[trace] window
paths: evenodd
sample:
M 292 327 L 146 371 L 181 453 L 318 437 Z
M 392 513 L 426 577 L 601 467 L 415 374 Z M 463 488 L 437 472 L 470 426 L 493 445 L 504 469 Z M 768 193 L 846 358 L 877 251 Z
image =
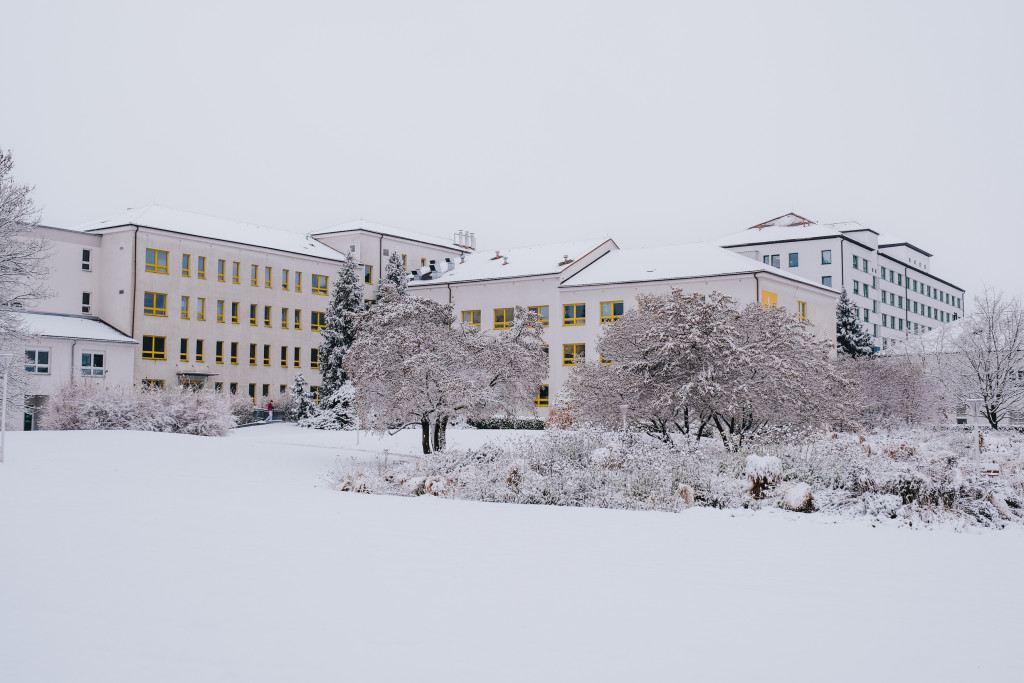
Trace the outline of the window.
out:
M 287 269 L 282 269 L 281 286 L 283 290 L 289 290 L 289 275 L 290 271 Z
M 248 383 L 248 394 L 255 405 L 256 398 L 256 383 Z
M 310 367 L 313 369 L 319 369 L 319 352 L 318 348 L 310 348 Z
M 609 301 L 607 302 L 601 302 L 601 314 L 600 321 L 602 324 L 607 323 L 612 323 L 623 315 L 623 301 Z
M 91 271 L 91 250 L 87 249 L 82 249 L 82 271 Z
M 221 282 L 225 282 L 225 260 L 219 259 L 217 263 L 217 280 Z
M 778 294 L 767 290 L 762 290 L 761 295 L 762 308 L 777 307 L 778 305 Z
M 251 268 L 251 275 L 250 279 L 251 281 L 251 286 L 255 287 L 258 286 L 258 265 L 252 263 Z
M 869 311 L 865 307 L 863 316 L 864 322 L 869 322 Z
M 315 402 L 318 403 L 320 402 L 320 385 L 312 385 L 308 388 L 310 389 L 310 393 Z
M 534 402 L 536 406 L 549 406 L 549 385 L 542 385 L 539 389 L 537 396 L 535 398 Z
M 268 384 L 263 384 L 262 387 L 262 396 L 265 398 L 269 397 L 269 389 L 270 385 Z
M 240 262 L 233 262 L 232 271 L 232 282 L 235 284 L 240 284 Z
M 281 384 L 283 385 L 279 385 L 279 394 L 285 394 L 287 390 L 287 385 Z
M 44 374 L 49 374 L 50 368 L 49 357 L 50 353 L 49 349 L 26 349 L 26 360 L 25 371 L 29 373 Z
M 280 362 L 282 368 L 288 368 L 288 361 L 287 346 L 281 346 Z
M 238 342 L 231 342 L 230 347 L 230 360 L 231 364 L 236 365 L 238 362 Z
M 823 286 L 830 287 L 832 287 L 832 276 L 822 276 L 821 281 Z
M 578 360 L 582 360 L 585 355 L 585 344 L 579 343 L 581 344 L 563 344 L 563 365 L 565 366 L 576 365 Z
M 197 303 L 196 316 L 197 320 L 201 321 L 205 321 L 205 298 L 197 298 Z
M 462 322 L 464 325 L 480 327 L 481 323 L 481 310 L 465 310 L 461 312 Z
M 898 321 L 898 328 L 901 332 L 903 330 L 904 322 L 903 318 L 899 318 Z
M 181 296 L 181 319 L 189 319 L 189 296 Z
M 302 292 L 302 287 L 301 282 L 302 278 L 302 274 L 300 271 L 296 271 L 294 279 L 294 291 L 298 292 Z
M 281 325 L 282 329 L 288 329 L 289 325 L 288 308 L 286 307 L 282 307 L 281 312 Z
M 788 267 L 793 268 L 798 267 L 799 263 L 799 257 L 798 253 L 789 253 L 788 258 Z
M 889 327 L 888 320 L 889 316 L 883 312 L 882 317 L 882 324 L 883 328 Z
M 190 263 L 191 263 L 189 254 L 182 254 L 182 273 L 181 273 L 183 277 L 190 277 Z
M 831 250 L 821 250 L 821 265 L 832 265 L 832 255 Z
M 301 367 L 301 347 L 294 347 L 293 352 L 293 367 L 297 368 Z
M 215 346 L 215 362 L 219 364 L 223 364 L 224 341 L 216 341 Z
M 408 270 L 407 261 L 407 255 L 402 253 L 401 258 L 402 256 L 403 271 L 407 271 Z
M 807 320 L 807 303 L 803 301 L 798 301 L 797 306 L 798 320 Z
M 301 313 L 302 313 L 300 309 L 294 309 L 294 329 L 301 329 Z
M 364 265 L 364 284 L 373 284 L 373 267 L 370 265 Z
M 272 268 L 266 265 L 265 270 L 265 278 L 264 276 L 265 284 L 265 288 L 272 288 Z
M 549 326 L 549 306 L 530 306 L 529 310 L 538 314 L 538 321 L 541 326 Z
M 496 308 L 494 311 L 494 329 L 507 329 L 512 327 L 514 319 L 514 308 Z
M 198 364 L 204 362 L 204 340 L 197 338 L 195 346 L 195 360 Z
M 146 249 L 146 272 L 168 274 L 168 252 L 166 251 L 151 249 Z
M 180 338 L 180 361 L 187 362 L 188 360 L 188 338 Z
M 254 367 L 257 363 L 256 355 L 257 353 L 257 345 L 254 343 L 249 343 L 249 365 Z
M 776 254 L 774 255 L 765 255 L 763 258 L 763 262 L 765 265 L 769 265 L 776 268 L 781 268 L 781 254 Z
M 167 315 L 166 310 L 166 294 L 153 292 L 144 292 L 144 315 L 151 316 L 159 316 L 164 317 Z
M 574 326 L 585 325 L 586 317 L 586 307 L 584 303 L 564 305 L 563 310 L 563 325 L 568 326 Z
M 206 271 L 205 266 L 206 259 L 205 256 L 197 256 L 197 279 L 205 279 L 205 275 Z
M 165 347 L 166 338 L 161 336 L 143 336 L 142 359 L 164 360 L 166 358 Z
M 325 326 L 325 313 L 317 311 L 313 311 L 311 315 L 311 330 L 315 331 L 322 330 Z
M 263 346 L 263 364 L 266 368 L 270 366 L 270 353 L 271 347 L 268 343 Z
M 312 291 L 314 294 L 327 295 L 328 285 L 328 277 L 323 275 L 313 274 L 312 277 Z
M 853 267 L 855 270 L 859 268 L 859 259 L 858 255 L 854 254 L 852 256 L 852 263 Z
M 421 258 L 421 267 L 427 266 L 426 265 L 426 258 Z
M 901 309 L 903 308 L 903 297 L 898 295 L 897 300 L 897 307 Z
M 147 378 L 142 380 L 142 386 L 147 389 L 157 390 L 155 389 L 163 390 L 165 387 L 165 381 L 160 379 L 153 379 Z
M 854 279 L 853 284 L 853 288 L 854 294 L 860 295 L 860 283 Z
M 251 326 L 257 326 L 257 304 L 250 304 L 250 315 L 249 317 Z
M 264 306 L 264 327 L 271 327 L 271 306 Z
M 883 266 L 881 268 L 881 276 L 883 280 L 886 278 L 887 268 Z
M 82 314 L 91 314 L 91 293 L 87 292 L 82 292 Z
M 897 282 L 898 286 L 903 286 L 903 275 L 900 273 L 901 274 L 897 274 Z
M 222 393 L 223 391 L 223 382 L 215 382 L 214 384 L 214 388 L 215 392 Z

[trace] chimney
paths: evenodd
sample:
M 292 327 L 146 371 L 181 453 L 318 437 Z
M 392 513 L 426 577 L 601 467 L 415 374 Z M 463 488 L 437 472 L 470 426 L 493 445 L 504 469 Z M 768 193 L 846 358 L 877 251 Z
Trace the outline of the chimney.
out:
M 502 265 L 507 265 L 508 263 L 508 256 L 504 257 L 504 260 Z
M 462 242 L 460 242 L 461 238 L 461 231 L 456 231 L 454 234 L 453 239 L 453 243 L 457 245 L 458 245 Z
M 465 253 L 462 253 L 460 256 L 460 263 L 465 263 Z
M 476 250 L 477 244 L 475 233 L 471 232 L 469 234 L 469 248 Z

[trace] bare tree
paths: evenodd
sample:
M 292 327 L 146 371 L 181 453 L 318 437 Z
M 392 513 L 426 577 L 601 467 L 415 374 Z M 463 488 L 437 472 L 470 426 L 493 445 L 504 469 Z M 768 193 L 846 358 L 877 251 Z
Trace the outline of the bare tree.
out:
M 354 341 L 345 358 L 344 366 L 355 388 L 355 405 L 362 423 L 373 430 L 392 432 L 414 424 L 421 427 L 423 453 L 445 450 L 447 427 L 452 420 L 462 417 L 480 417 L 500 411 L 533 410 L 532 401 L 547 371 L 547 359 L 542 348 L 542 329 L 535 313 L 517 307 L 511 329 L 484 332 L 455 323 L 451 306 L 414 296 L 402 296 L 394 287 L 385 287 L 377 304 L 360 316 Z
M 1006 297 L 1001 293 L 988 290 L 974 300 L 974 310 L 958 323 L 944 326 L 932 345 L 931 351 L 935 355 L 938 374 L 950 394 L 961 406 L 968 398 L 977 397 L 982 399 L 982 414 L 992 428 L 997 429 L 1012 413 L 1024 410 L 1024 315 L 1019 299 Z

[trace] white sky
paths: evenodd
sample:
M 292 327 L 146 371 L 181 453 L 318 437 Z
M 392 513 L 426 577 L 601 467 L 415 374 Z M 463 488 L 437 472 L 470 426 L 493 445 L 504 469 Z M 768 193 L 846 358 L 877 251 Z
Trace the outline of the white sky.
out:
M 1024 47 L 1024 2 L 722 2 L 708 3 L 482 2 L 150 3 L 22 1 L 4 9 L 1 35 L 0 145 L 14 150 L 19 181 L 34 184 L 45 224 L 71 226 L 149 202 L 305 232 L 357 217 L 445 235 L 459 229 L 475 230 L 486 246 L 509 246 L 611 235 L 624 247 L 714 239 L 790 210 L 818 220 L 852 219 L 904 238 L 935 254 L 932 272 L 977 293 L 983 283 L 1021 295 L 1019 256 L 1024 245 Z

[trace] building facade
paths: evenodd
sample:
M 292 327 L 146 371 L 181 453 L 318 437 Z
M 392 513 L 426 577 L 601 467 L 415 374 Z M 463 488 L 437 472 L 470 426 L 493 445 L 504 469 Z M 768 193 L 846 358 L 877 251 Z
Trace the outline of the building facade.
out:
M 931 273 L 931 254 L 908 242 L 884 236 L 855 222 L 824 224 L 790 213 L 717 240 L 714 243 L 784 272 L 795 273 L 839 291 L 845 289 L 857 308 L 858 318 L 871 336 L 876 350 L 883 350 L 913 334 L 922 334 L 963 317 L 965 290 Z

